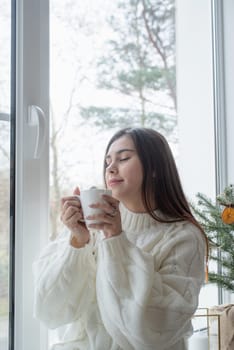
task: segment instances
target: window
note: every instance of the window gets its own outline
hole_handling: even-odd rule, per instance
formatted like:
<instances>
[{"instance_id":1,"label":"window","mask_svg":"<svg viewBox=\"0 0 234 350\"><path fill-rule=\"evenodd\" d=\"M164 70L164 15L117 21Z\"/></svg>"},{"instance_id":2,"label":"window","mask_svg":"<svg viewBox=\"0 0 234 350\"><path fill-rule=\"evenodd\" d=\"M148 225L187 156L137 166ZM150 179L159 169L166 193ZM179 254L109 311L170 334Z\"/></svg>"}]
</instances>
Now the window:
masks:
<instances>
[{"instance_id":1,"label":"window","mask_svg":"<svg viewBox=\"0 0 234 350\"><path fill-rule=\"evenodd\" d=\"M62 4L52 0L50 4L51 12L50 24L51 38L50 42L51 58L50 66L51 86L51 176L50 180L51 206L51 238L55 237L61 228L59 219L60 197L65 194L70 194L78 184L82 189L91 186L102 186L102 158L107 141L117 128L128 126L152 126L165 135L169 141L177 161L186 194L191 201L196 201L196 192L204 192L208 196L215 197L215 171L213 103L212 39L211 8L210 3L176 1L155 2L133 1L91 1L84 3L80 1L69 1ZM201 295L201 306L208 303L217 304L216 286L206 286ZM202 19L197 29L197 18ZM164 79L163 72L165 72L169 80ZM214 297L210 299L210 289ZM161 37L156 36L161 32Z\"/></svg>"},{"instance_id":2,"label":"window","mask_svg":"<svg viewBox=\"0 0 234 350\"><path fill-rule=\"evenodd\" d=\"M177 118L175 48L175 0L169 0L162 2L136 0L132 1L109 1L105 0L89 1L65 1L61 3L50 0L50 59L51 132L50 136L51 168L50 178L51 200L51 238L55 237L59 229L59 199L65 193L70 194L78 184L82 189L94 185L103 187L102 174L102 159L108 139L118 128L135 125L153 127L168 137L176 155L177 152Z\"/></svg>"},{"instance_id":3,"label":"window","mask_svg":"<svg viewBox=\"0 0 234 350\"><path fill-rule=\"evenodd\" d=\"M197 191L205 192L209 183L210 194L214 196L214 146L212 117L213 93L211 35L211 11L209 2L178 0L176 15L173 0L163 1L158 21L166 13L167 22L162 23L163 39L168 51L164 51L167 67L156 50L154 39L150 34L155 34L153 25L155 12L153 8L144 8L144 1L130 1L82 1L68 0L61 2L50 0L17 1L15 31L17 44L16 57L16 109L17 127L16 131L15 232L14 238L15 274L10 276L14 284L14 332L8 340L8 325L9 297L8 290L9 276L10 144L10 125L8 118L10 111L10 67L11 5L5 0L0 15L0 90L3 97L0 102L0 204L1 208L0 237L0 274L1 279L0 298L0 346L5 350L10 342L10 349L25 350L47 350L47 332L33 317L33 298L32 263L47 240L54 238L61 228L59 221L59 198L79 184L82 188L95 184L102 187L102 158L105 146L112 133L121 126L132 124L153 126L160 130L168 137L176 157L186 192L192 199ZM205 292L202 303L207 303L207 296ZM191 175L191 163L196 171ZM49 147L50 151L50 173L49 168ZM50 140L49 135L49 116L50 120ZM147 28L149 22L153 27ZM145 44L146 37L150 41Z\"/></svg>"}]
</instances>

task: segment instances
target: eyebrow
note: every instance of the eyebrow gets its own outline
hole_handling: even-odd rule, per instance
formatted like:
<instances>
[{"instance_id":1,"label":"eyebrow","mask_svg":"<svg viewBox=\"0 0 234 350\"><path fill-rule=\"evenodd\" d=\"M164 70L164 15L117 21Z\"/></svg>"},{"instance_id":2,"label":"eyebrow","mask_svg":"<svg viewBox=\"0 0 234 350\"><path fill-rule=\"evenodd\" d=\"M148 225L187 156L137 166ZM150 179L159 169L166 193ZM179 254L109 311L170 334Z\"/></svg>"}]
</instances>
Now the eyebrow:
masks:
<instances>
[{"instance_id":1,"label":"eyebrow","mask_svg":"<svg viewBox=\"0 0 234 350\"><path fill-rule=\"evenodd\" d=\"M128 152L126 151L131 152L135 152L135 150L133 149L123 148L125 149L121 149L116 152L115 153L119 155L120 154L124 152ZM111 157L108 153L105 158L105 159L109 159Z\"/></svg>"}]
</instances>

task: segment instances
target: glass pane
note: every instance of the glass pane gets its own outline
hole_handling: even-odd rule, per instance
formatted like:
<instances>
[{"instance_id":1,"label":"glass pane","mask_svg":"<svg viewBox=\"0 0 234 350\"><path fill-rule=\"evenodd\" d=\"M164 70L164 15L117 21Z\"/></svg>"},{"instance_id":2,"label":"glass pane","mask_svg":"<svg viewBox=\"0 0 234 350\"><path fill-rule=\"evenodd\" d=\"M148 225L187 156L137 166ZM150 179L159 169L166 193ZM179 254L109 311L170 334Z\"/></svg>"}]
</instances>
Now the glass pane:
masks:
<instances>
[{"instance_id":1,"label":"glass pane","mask_svg":"<svg viewBox=\"0 0 234 350\"><path fill-rule=\"evenodd\" d=\"M6 0L1 2L0 21L0 97L1 95L0 104L0 346L1 350L8 350L8 325L9 321L8 317L9 311L9 296L8 292L9 276L9 214L10 192L10 124L9 120L10 108L10 68L11 60L10 56L11 34L11 2Z\"/></svg>"},{"instance_id":2,"label":"glass pane","mask_svg":"<svg viewBox=\"0 0 234 350\"><path fill-rule=\"evenodd\" d=\"M150 126L163 133L170 142L176 155L177 145L177 132L175 54L175 0L159 1L119 1L97 0L93 1L71 0L61 2L50 0L51 62L50 66L51 78L51 178L51 236L55 237L59 229L59 199L62 195L70 193L76 185L85 188L93 185L102 187L102 159L107 141L118 128L129 126Z\"/></svg>"},{"instance_id":3,"label":"glass pane","mask_svg":"<svg viewBox=\"0 0 234 350\"><path fill-rule=\"evenodd\" d=\"M72 194L73 189L78 186L82 189L94 186L103 187L102 166L104 150L109 139L116 130L129 126L143 126L155 128L167 137L177 157L177 126L175 54L175 0L160 1L118 0L114 1L104 0L68 0L62 1L50 0L50 85L51 120L50 131L50 199L51 209L50 213L51 225L50 238L54 239L62 230L59 213L61 196ZM52 343L56 340L56 335L52 335L50 339Z\"/></svg>"},{"instance_id":4,"label":"glass pane","mask_svg":"<svg viewBox=\"0 0 234 350\"><path fill-rule=\"evenodd\" d=\"M61 2L50 0L50 77L51 87L50 94L51 110L50 161L51 225L50 238L54 239L62 229L60 221L60 198L65 195L70 195L77 185L82 189L93 186L102 187L102 160L106 144L115 131L123 127L132 126L144 126L153 128L162 133L168 140L177 161L179 160L176 82L176 60L175 39L176 35L175 12L175 0L158 1L128 0L111 1L107 0L68 0ZM204 287L201 296L201 304L207 304L210 294L215 296L216 286Z\"/></svg>"}]
</instances>

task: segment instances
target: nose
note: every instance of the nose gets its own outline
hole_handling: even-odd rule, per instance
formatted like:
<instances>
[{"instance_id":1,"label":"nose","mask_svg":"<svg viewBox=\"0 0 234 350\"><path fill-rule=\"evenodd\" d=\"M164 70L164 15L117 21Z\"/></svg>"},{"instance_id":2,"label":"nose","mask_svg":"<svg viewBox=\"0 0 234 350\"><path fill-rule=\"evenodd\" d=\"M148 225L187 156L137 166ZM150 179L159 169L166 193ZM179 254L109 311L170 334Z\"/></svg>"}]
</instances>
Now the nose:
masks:
<instances>
[{"instance_id":1,"label":"nose","mask_svg":"<svg viewBox=\"0 0 234 350\"><path fill-rule=\"evenodd\" d=\"M114 173L118 173L116 172L118 171L116 166L113 161L111 164L110 163L106 169L106 172L113 174Z\"/></svg>"}]
</instances>

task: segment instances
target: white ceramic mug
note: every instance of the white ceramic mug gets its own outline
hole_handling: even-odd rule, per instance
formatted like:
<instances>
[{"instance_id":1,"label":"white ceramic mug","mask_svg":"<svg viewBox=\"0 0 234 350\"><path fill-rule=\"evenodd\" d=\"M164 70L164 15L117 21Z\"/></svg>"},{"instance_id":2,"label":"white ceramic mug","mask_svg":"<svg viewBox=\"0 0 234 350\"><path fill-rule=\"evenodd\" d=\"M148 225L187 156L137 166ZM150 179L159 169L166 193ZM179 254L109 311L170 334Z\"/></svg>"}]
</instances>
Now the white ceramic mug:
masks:
<instances>
[{"instance_id":1,"label":"white ceramic mug","mask_svg":"<svg viewBox=\"0 0 234 350\"><path fill-rule=\"evenodd\" d=\"M111 195L111 190L103 189L92 188L85 190L81 190L79 195L78 196L80 200L83 212L84 218L84 222L85 221L87 225L93 223L98 223L98 221L96 220L85 220L87 216L100 214L103 211L99 208L90 208L91 203L92 204L101 203L105 202L103 198L102 197L104 194Z\"/></svg>"}]
</instances>

